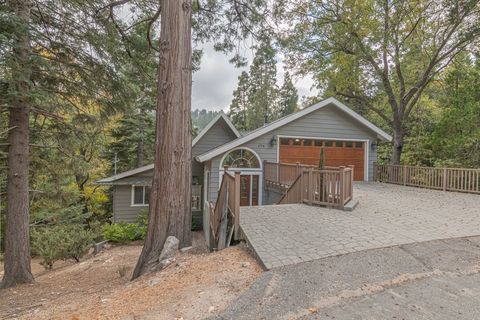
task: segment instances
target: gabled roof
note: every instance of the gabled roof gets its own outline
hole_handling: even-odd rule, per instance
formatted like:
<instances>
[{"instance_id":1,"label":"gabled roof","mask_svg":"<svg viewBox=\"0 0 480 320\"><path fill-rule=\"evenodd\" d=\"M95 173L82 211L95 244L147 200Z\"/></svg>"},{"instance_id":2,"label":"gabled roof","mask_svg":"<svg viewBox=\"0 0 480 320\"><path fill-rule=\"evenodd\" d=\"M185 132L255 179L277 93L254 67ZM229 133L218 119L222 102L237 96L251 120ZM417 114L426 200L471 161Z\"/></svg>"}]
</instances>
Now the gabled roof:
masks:
<instances>
[{"instance_id":1,"label":"gabled roof","mask_svg":"<svg viewBox=\"0 0 480 320\"><path fill-rule=\"evenodd\" d=\"M118 174L105 178L98 180L94 183L101 184L109 184L117 180L131 176L140 173L150 170L154 168L154 164L150 164L145 166L144 166L127 171Z\"/></svg>"},{"instance_id":2,"label":"gabled roof","mask_svg":"<svg viewBox=\"0 0 480 320\"><path fill-rule=\"evenodd\" d=\"M241 135L235 127L229 118L223 111L220 111L207 125L206 127L202 129L192 142L192 148L196 143L212 128L215 123L221 119L223 119L227 125L235 135L238 139Z\"/></svg>"},{"instance_id":3,"label":"gabled roof","mask_svg":"<svg viewBox=\"0 0 480 320\"><path fill-rule=\"evenodd\" d=\"M192 149L196 145L207 132L221 119L223 120L235 135L238 139L241 135L240 134L231 121L227 115L221 110L201 131L192 142ZM150 164L145 166L137 168L127 171L105 178L96 181L97 184L110 184L118 180L140 173L150 170L154 168L154 164Z\"/></svg>"},{"instance_id":4,"label":"gabled roof","mask_svg":"<svg viewBox=\"0 0 480 320\"><path fill-rule=\"evenodd\" d=\"M203 162L209 160L228 151L276 129L324 107L330 105L332 105L351 116L351 117L377 134L380 139L387 141L391 141L392 137L388 134L354 111L336 99L332 97L297 112L284 117L257 129L244 136L216 148L196 157L196 161Z\"/></svg>"}]
</instances>

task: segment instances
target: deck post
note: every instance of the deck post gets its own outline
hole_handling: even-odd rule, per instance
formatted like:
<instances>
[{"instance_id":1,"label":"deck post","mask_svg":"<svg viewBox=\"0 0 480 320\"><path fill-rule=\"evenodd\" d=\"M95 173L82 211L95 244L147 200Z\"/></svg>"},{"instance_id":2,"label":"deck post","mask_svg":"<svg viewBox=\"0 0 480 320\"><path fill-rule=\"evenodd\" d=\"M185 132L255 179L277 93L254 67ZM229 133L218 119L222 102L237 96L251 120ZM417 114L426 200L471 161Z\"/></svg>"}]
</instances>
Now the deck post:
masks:
<instances>
[{"instance_id":1,"label":"deck post","mask_svg":"<svg viewBox=\"0 0 480 320\"><path fill-rule=\"evenodd\" d=\"M303 179L305 170L304 171L303 167L300 173L301 174L300 181L300 203L303 203L305 198L304 197L305 190L304 181ZM287 191L288 193L288 190Z\"/></svg>"},{"instance_id":2,"label":"deck post","mask_svg":"<svg viewBox=\"0 0 480 320\"><path fill-rule=\"evenodd\" d=\"M234 213L235 217L234 224L234 239L236 240L240 240L240 227L239 229L240 223L240 171L236 171L235 174L235 178L234 182L235 186L234 189L235 191L233 197L234 195Z\"/></svg>"},{"instance_id":3,"label":"deck post","mask_svg":"<svg viewBox=\"0 0 480 320\"><path fill-rule=\"evenodd\" d=\"M308 173L308 201L309 205L312 205L314 188L313 187L313 168L309 168Z\"/></svg>"},{"instance_id":4,"label":"deck post","mask_svg":"<svg viewBox=\"0 0 480 320\"><path fill-rule=\"evenodd\" d=\"M403 165L403 183L405 187L407 184L407 166L405 165Z\"/></svg>"},{"instance_id":5,"label":"deck post","mask_svg":"<svg viewBox=\"0 0 480 320\"><path fill-rule=\"evenodd\" d=\"M228 218L228 214L229 184L228 180L225 180L225 188L223 200L223 208L221 208L221 213L220 218L221 216L220 225L218 239L217 249L219 250L223 250L228 245L226 244L227 238Z\"/></svg>"},{"instance_id":6,"label":"deck post","mask_svg":"<svg viewBox=\"0 0 480 320\"><path fill-rule=\"evenodd\" d=\"M339 173L340 173L339 190L339 209L344 209L345 195L345 166L340 166Z\"/></svg>"},{"instance_id":7,"label":"deck post","mask_svg":"<svg viewBox=\"0 0 480 320\"><path fill-rule=\"evenodd\" d=\"M447 189L447 169L445 166L443 169L442 189L444 191L448 190Z\"/></svg>"},{"instance_id":8,"label":"deck post","mask_svg":"<svg viewBox=\"0 0 480 320\"><path fill-rule=\"evenodd\" d=\"M350 185L350 194L352 198L353 201L353 191L354 175L355 171L354 170L355 166L354 165L350 165L347 167L351 168L351 178L349 183ZM367 179L368 181L368 176Z\"/></svg>"}]
</instances>

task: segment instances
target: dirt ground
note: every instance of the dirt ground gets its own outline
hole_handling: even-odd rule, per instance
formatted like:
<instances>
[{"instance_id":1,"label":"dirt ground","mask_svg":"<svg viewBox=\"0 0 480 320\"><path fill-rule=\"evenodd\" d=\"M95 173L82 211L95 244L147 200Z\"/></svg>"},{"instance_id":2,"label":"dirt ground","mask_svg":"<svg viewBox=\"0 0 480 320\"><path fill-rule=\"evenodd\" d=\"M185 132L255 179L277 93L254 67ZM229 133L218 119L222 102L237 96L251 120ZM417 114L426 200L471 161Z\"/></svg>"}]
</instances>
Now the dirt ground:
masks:
<instances>
[{"instance_id":1,"label":"dirt ground","mask_svg":"<svg viewBox=\"0 0 480 320\"><path fill-rule=\"evenodd\" d=\"M113 246L94 256L90 256L79 263L65 262L56 263L53 270L45 271L39 263L39 259L33 259L32 267L36 280L35 284L18 286L14 288L0 291L0 319L166 319L201 319L219 313L261 274L262 270L243 245L229 248L219 252L207 253L201 246L202 241L200 232L194 234L194 248L187 252L178 254L175 262L162 271L148 275L132 282L129 280L141 249L141 245ZM0 277L3 273L3 266L0 264Z\"/></svg>"}]
</instances>

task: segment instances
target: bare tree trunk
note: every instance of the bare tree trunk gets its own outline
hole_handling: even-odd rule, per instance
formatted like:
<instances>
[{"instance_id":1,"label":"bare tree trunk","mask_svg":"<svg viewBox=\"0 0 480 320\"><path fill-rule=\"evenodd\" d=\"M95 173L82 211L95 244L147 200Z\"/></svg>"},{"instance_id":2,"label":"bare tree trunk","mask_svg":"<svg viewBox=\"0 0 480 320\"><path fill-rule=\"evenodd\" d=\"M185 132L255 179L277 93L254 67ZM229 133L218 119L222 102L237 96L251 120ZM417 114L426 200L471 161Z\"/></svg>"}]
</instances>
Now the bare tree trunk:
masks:
<instances>
[{"instance_id":1,"label":"bare tree trunk","mask_svg":"<svg viewBox=\"0 0 480 320\"><path fill-rule=\"evenodd\" d=\"M9 118L9 130L8 140L9 144L7 162L8 169L7 178L7 209L6 216L4 277L0 287L8 287L23 283L32 283L34 280L31 270L29 227L29 196L28 192L29 144L29 104L27 96L30 90L30 81L31 69L29 60L30 56L30 48L28 31L20 31L15 44L13 53L16 60L12 72L12 80L10 84L14 93L11 99ZM12 0L11 4L18 18L27 26L30 19L30 2L26 0Z\"/></svg>"},{"instance_id":2,"label":"bare tree trunk","mask_svg":"<svg viewBox=\"0 0 480 320\"><path fill-rule=\"evenodd\" d=\"M150 199L148 230L144 246L133 274L134 279L147 272L155 270L167 236L172 235L179 239L181 247L189 246L191 242L191 103L192 68L191 63L191 0L161 0L161 27L157 109L156 120L155 167Z\"/></svg>"},{"instance_id":3,"label":"bare tree trunk","mask_svg":"<svg viewBox=\"0 0 480 320\"><path fill-rule=\"evenodd\" d=\"M394 127L393 145L391 159L390 158L390 163L396 165L400 164L402 152L403 152L404 140L405 133L403 129L402 130L401 125Z\"/></svg>"},{"instance_id":4,"label":"bare tree trunk","mask_svg":"<svg viewBox=\"0 0 480 320\"><path fill-rule=\"evenodd\" d=\"M144 130L145 122L144 124L145 116L145 111L143 107L141 107L139 117L140 115L139 122L140 139L137 143L137 167L140 167L144 165L144 141L145 137L144 134Z\"/></svg>"}]
</instances>

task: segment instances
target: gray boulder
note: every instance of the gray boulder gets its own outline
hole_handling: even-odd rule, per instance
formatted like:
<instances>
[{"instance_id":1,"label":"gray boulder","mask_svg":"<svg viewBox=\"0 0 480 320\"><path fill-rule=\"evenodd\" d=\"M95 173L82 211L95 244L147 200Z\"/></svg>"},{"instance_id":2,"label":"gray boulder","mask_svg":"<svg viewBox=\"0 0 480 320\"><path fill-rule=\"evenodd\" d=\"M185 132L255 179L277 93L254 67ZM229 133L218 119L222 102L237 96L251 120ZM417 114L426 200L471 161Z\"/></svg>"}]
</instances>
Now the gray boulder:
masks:
<instances>
[{"instance_id":1,"label":"gray boulder","mask_svg":"<svg viewBox=\"0 0 480 320\"><path fill-rule=\"evenodd\" d=\"M178 252L179 248L179 241L176 237L172 236L169 236L166 240L163 248L159 258L159 264L160 270L164 268L174 261L175 261L175 254Z\"/></svg>"}]
</instances>

